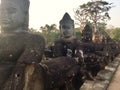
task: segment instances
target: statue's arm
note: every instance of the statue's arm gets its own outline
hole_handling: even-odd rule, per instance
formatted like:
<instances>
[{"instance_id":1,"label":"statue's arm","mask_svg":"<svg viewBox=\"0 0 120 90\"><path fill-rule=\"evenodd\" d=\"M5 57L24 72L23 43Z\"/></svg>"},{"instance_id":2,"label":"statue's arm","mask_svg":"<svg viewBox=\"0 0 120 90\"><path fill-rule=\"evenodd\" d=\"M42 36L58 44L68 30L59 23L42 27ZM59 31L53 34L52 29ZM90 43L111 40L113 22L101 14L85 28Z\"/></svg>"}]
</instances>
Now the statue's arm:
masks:
<instances>
[{"instance_id":1,"label":"statue's arm","mask_svg":"<svg viewBox=\"0 0 120 90\"><path fill-rule=\"evenodd\" d=\"M25 43L26 43L25 48L25 49L21 55L18 60L18 62L23 63L23 62L26 63L39 63L42 59L42 57L44 53L45 45L45 41L43 37L39 35L29 35Z\"/></svg>"},{"instance_id":2,"label":"statue's arm","mask_svg":"<svg viewBox=\"0 0 120 90\"><path fill-rule=\"evenodd\" d=\"M54 44L53 53L55 58L56 57L65 56L66 54L65 46L63 45L61 40L57 40L59 41L55 41Z\"/></svg>"}]
</instances>

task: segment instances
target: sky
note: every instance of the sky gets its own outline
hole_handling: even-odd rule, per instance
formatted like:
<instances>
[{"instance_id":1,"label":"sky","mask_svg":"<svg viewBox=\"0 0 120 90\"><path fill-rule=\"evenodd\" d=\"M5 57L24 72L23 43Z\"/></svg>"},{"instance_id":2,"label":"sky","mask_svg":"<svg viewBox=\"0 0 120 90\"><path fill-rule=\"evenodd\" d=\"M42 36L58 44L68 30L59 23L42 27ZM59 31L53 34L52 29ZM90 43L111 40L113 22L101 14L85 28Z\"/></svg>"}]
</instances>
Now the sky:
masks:
<instances>
[{"instance_id":1,"label":"sky","mask_svg":"<svg viewBox=\"0 0 120 90\"><path fill-rule=\"evenodd\" d=\"M50 24L48 25L55 24L58 26L59 26L59 22L62 18L65 13L68 12L72 19L75 20L74 17L74 9L76 9L80 5L84 3L86 3L91 0L30 0L29 18L29 26L30 28L39 29L40 27L45 25L46 24ZM109 2L109 3L113 3L114 6L116 6L112 8L109 12L111 19L108 23L108 25L112 25L116 27L120 27L120 0L105 0Z\"/></svg>"}]
</instances>

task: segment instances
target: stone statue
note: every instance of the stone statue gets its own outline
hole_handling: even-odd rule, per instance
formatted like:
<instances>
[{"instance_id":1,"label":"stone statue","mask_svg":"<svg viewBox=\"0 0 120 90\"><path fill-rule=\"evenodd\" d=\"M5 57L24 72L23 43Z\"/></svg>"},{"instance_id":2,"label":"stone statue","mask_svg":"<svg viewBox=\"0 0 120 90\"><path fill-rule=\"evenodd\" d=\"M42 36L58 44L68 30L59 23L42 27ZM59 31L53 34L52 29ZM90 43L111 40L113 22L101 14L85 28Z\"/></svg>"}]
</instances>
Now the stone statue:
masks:
<instances>
[{"instance_id":1,"label":"stone statue","mask_svg":"<svg viewBox=\"0 0 120 90\"><path fill-rule=\"evenodd\" d=\"M53 49L54 55L55 57L62 56L69 56L73 57L74 55L75 50L77 46L80 41L76 38L74 28L74 19L73 21L68 13L65 13L62 19L61 19L59 23L60 23L59 29L60 29L61 36L60 39L55 41L54 46L54 51Z\"/></svg>"},{"instance_id":2,"label":"stone statue","mask_svg":"<svg viewBox=\"0 0 120 90\"><path fill-rule=\"evenodd\" d=\"M60 37L59 39L54 41L54 46L49 47L50 50L46 50L45 53L46 57L50 58L64 56L73 56L74 54L75 49L77 45L77 44L79 41L80 40L76 39L74 28L74 19L73 21L68 13L65 13L63 17L60 21L59 23L60 25L59 24L60 33Z\"/></svg>"},{"instance_id":3,"label":"stone statue","mask_svg":"<svg viewBox=\"0 0 120 90\"><path fill-rule=\"evenodd\" d=\"M0 35L0 90L18 90L22 90L19 84L19 78L20 80L23 78L21 78L24 73L25 62L26 63L38 63L41 61L44 50L45 43L44 39L41 35L28 32L29 11L29 0L1 0L0 13L0 18L1 32L2 32ZM10 77L11 77L15 79L7 79ZM9 85L15 85L12 87ZM15 89L15 88L19 88L20 89ZM14 81L11 81L9 80L13 80ZM24 83L24 79L23 82L21 83ZM15 78L13 77L17 77ZM8 83L9 82L11 83ZM8 88L9 86L9 89Z\"/></svg>"},{"instance_id":4,"label":"stone statue","mask_svg":"<svg viewBox=\"0 0 120 90\"><path fill-rule=\"evenodd\" d=\"M73 21L68 13L65 13L63 17L60 21L59 24L60 24L59 28L60 30L61 36L58 40L57 39L54 43L53 53L54 57L62 57L62 56L74 58L76 57L76 51L81 42L80 41L78 38L76 38L74 27L74 19ZM77 73L75 76L74 81L73 79L72 83L74 87L74 90L79 90L80 86L82 82L82 78L81 80L80 75L82 75L81 71L80 73L79 71L80 71L81 68L79 68L78 71L75 69L72 71L76 71ZM66 68L68 64L69 65L71 66L68 62L66 66ZM78 66L82 67L80 64L82 63L80 63ZM78 55L78 57L81 57L81 55ZM79 59L80 61L83 59ZM73 90L73 88L70 89ZM79 72L79 75L78 74L78 72ZM76 64L75 66L77 66ZM69 85L70 87L70 84Z\"/></svg>"},{"instance_id":5,"label":"stone statue","mask_svg":"<svg viewBox=\"0 0 120 90\"><path fill-rule=\"evenodd\" d=\"M92 42L92 37L93 33L92 26L88 24L85 25L87 26L85 26L83 31L82 32L82 42Z\"/></svg>"}]
</instances>

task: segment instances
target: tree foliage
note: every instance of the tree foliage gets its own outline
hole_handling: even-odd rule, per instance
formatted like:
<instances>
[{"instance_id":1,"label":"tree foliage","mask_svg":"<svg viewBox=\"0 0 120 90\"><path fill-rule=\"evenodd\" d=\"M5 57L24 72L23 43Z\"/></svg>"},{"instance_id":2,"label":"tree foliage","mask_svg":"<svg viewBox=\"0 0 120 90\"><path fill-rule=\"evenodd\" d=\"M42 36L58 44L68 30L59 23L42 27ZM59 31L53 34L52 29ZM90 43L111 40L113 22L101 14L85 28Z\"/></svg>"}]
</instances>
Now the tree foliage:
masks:
<instances>
[{"instance_id":1,"label":"tree foliage","mask_svg":"<svg viewBox=\"0 0 120 90\"><path fill-rule=\"evenodd\" d=\"M48 34L52 32L53 31L57 30L56 24L52 24L50 25L46 24L45 26L41 26L40 29L41 30L43 31L41 32Z\"/></svg>"},{"instance_id":2,"label":"tree foliage","mask_svg":"<svg viewBox=\"0 0 120 90\"><path fill-rule=\"evenodd\" d=\"M56 35L58 32L57 33L58 30L56 24L52 24L50 25L46 24L45 26L41 26L40 29L42 32L42 33L44 36L46 40L47 44L51 44L51 42L52 42L54 37L56 37Z\"/></svg>"},{"instance_id":3,"label":"tree foliage","mask_svg":"<svg viewBox=\"0 0 120 90\"><path fill-rule=\"evenodd\" d=\"M75 18L79 23L81 26L85 26L83 25L87 24L85 23L89 21L93 23L95 31L96 31L98 22L105 22L110 19L109 13L108 12L112 7L112 3L109 3L105 1L101 0L96 0L94 1L89 1L88 3L78 6L80 7L76 9L75 12Z\"/></svg>"},{"instance_id":4,"label":"tree foliage","mask_svg":"<svg viewBox=\"0 0 120 90\"><path fill-rule=\"evenodd\" d=\"M115 29L110 29L106 30L111 37L112 38L116 40L120 40L120 28L113 28Z\"/></svg>"}]
</instances>

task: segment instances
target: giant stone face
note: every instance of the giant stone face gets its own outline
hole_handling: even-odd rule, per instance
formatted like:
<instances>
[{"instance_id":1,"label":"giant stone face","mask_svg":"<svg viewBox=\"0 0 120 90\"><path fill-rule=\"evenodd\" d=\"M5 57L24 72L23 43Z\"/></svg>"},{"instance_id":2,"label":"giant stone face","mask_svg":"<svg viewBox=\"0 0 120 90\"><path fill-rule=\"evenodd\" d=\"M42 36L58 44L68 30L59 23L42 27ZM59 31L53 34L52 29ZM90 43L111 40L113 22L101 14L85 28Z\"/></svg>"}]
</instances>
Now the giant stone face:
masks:
<instances>
[{"instance_id":1,"label":"giant stone face","mask_svg":"<svg viewBox=\"0 0 120 90\"><path fill-rule=\"evenodd\" d=\"M0 12L0 20L1 28L4 30L15 30L16 28L23 27L23 25L26 21L25 22L26 15L24 11L21 7L22 7L22 4L19 3L19 0L3 0L1 1Z\"/></svg>"},{"instance_id":2,"label":"giant stone face","mask_svg":"<svg viewBox=\"0 0 120 90\"><path fill-rule=\"evenodd\" d=\"M65 14L60 22L60 29L62 37L66 38L74 36L74 22L71 18L68 13L65 13Z\"/></svg>"}]
</instances>

